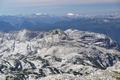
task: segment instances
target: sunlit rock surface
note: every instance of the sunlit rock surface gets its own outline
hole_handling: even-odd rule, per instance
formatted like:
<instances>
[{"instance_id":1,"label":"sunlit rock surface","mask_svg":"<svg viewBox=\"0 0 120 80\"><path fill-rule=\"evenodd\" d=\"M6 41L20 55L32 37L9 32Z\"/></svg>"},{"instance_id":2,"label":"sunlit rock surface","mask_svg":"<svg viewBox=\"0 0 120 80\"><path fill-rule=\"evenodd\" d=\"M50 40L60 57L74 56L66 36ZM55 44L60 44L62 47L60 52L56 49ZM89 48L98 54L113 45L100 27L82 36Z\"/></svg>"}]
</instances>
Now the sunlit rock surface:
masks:
<instances>
[{"instance_id":1,"label":"sunlit rock surface","mask_svg":"<svg viewBox=\"0 0 120 80\"><path fill-rule=\"evenodd\" d=\"M80 31L75 29L69 29L65 31L64 31L57 29L47 32L42 32L34 31L24 30L13 32L5 33L1 32L0 35L0 80L119 80L120 78L120 67L119 63L120 57L119 46L116 42L106 35L97 33Z\"/></svg>"}]
</instances>

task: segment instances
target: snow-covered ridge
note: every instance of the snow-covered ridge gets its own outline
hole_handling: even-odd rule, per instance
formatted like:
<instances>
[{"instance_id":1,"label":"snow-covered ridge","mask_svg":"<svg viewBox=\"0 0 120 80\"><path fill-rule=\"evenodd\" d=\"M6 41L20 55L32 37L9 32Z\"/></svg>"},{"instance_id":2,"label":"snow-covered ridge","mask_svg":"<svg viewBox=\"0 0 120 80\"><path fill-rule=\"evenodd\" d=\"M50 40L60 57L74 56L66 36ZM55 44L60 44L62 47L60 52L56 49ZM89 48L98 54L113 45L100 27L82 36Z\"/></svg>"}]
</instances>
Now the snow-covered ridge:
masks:
<instances>
[{"instance_id":1,"label":"snow-covered ridge","mask_svg":"<svg viewBox=\"0 0 120 80\"><path fill-rule=\"evenodd\" d=\"M89 80L90 76L92 80L96 80L97 79L92 79L93 76L90 74L94 74L100 72L102 76L101 70L104 70L110 67L114 66L115 63L119 62L120 58L120 56L119 47L117 43L109 37L103 34L81 31L74 29L70 29L63 31L59 29L54 30L47 32L32 31L24 29L24 30L14 32L6 33L0 33L0 74L1 80L11 80L10 78L17 80L55 80L57 79L66 80L66 78L74 80ZM113 80L113 78L109 79Z\"/></svg>"}]
</instances>

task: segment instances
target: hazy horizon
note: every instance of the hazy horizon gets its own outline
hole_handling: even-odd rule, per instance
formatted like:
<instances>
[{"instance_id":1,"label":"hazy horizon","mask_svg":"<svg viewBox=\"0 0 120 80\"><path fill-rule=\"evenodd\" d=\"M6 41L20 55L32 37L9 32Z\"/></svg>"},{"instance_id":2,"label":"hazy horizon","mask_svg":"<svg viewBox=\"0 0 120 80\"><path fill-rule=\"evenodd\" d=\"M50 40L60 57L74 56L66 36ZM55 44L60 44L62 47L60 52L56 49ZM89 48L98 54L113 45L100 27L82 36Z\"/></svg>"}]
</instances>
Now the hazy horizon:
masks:
<instances>
[{"instance_id":1,"label":"hazy horizon","mask_svg":"<svg viewBox=\"0 0 120 80\"><path fill-rule=\"evenodd\" d=\"M120 1L116 0L83 0L85 1L81 0L62 0L58 1L54 0L0 0L0 15L14 15L25 14L25 15L37 13L44 13L52 15L64 15L68 13L76 13L84 15L93 15L106 14L118 12L120 13Z\"/></svg>"}]
</instances>

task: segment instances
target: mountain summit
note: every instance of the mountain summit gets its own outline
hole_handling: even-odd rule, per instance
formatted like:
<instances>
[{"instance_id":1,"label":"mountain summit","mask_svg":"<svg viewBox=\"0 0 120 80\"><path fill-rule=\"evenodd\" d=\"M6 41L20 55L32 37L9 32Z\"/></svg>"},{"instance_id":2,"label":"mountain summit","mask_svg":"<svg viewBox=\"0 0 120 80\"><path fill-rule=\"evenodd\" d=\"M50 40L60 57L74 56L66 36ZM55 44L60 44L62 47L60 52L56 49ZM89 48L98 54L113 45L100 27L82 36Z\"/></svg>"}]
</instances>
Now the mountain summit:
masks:
<instances>
[{"instance_id":1,"label":"mountain summit","mask_svg":"<svg viewBox=\"0 0 120 80\"><path fill-rule=\"evenodd\" d=\"M120 66L119 67L120 54L119 50L120 48L116 41L113 40L109 37L103 34L81 31L74 29L70 29L63 31L59 29L54 30L47 32L31 31L24 29L24 30L13 32L6 33L1 32L0 35L0 80L59 80L99 80L97 79L104 80L108 80L106 79L113 80L118 80L119 76L119 72ZM109 72L111 74L106 74Z\"/></svg>"}]
</instances>

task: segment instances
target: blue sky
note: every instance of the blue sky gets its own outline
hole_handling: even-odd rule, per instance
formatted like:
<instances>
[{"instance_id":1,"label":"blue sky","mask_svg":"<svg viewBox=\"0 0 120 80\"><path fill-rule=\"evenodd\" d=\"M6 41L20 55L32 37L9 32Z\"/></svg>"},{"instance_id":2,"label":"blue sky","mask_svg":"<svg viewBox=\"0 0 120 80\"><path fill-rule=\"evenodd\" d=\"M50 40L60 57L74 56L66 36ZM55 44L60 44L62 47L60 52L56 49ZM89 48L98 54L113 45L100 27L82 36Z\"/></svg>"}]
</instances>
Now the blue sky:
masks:
<instances>
[{"instance_id":1,"label":"blue sky","mask_svg":"<svg viewBox=\"0 0 120 80\"><path fill-rule=\"evenodd\" d=\"M9 15L24 14L28 14L41 13L45 13L55 15L63 15L70 12L73 13L77 13L85 15L98 14L104 14L109 13L120 12L120 0L0 0L0 15Z\"/></svg>"}]
</instances>

